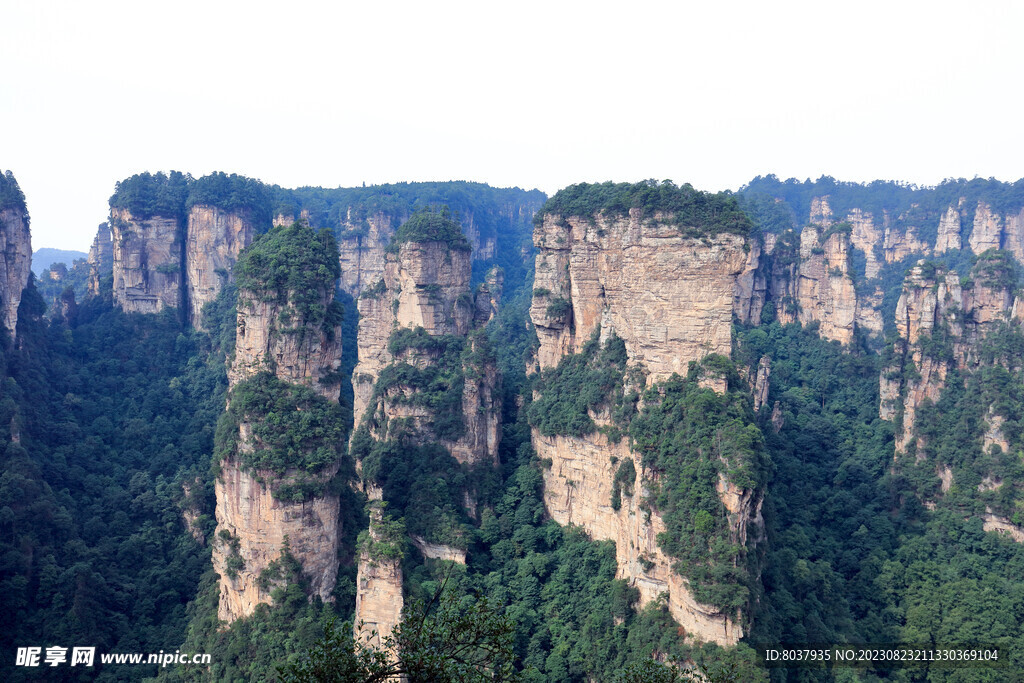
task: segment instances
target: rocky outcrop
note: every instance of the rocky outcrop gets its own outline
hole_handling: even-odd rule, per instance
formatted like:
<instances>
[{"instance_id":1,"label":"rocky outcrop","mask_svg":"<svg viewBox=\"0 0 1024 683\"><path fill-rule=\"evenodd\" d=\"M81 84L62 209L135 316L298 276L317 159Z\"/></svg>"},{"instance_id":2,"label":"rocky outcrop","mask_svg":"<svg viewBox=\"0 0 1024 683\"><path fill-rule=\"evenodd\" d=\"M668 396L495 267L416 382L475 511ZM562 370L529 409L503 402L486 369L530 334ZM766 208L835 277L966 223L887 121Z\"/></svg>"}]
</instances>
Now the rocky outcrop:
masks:
<instances>
[{"instance_id":1,"label":"rocky outcrop","mask_svg":"<svg viewBox=\"0 0 1024 683\"><path fill-rule=\"evenodd\" d=\"M957 250L961 249L961 240L960 233L961 227L960 214L958 209L950 205L940 219L934 253L937 255L949 250Z\"/></svg>"},{"instance_id":2,"label":"rocky outcrop","mask_svg":"<svg viewBox=\"0 0 1024 683\"><path fill-rule=\"evenodd\" d=\"M399 227L414 215L409 210L373 211L359 219L353 207L349 207L342 220L339 242L339 260L342 270L341 289L355 298L382 279L386 265L386 250ZM493 209L480 207L479 212L487 211L493 226L484 230L475 210L464 205L456 216L463 234L469 242L472 262L482 262L494 259L497 247L497 237L493 224L519 230L520 226L527 225L539 206L539 198L525 197L519 201L510 200Z\"/></svg>"},{"instance_id":3,"label":"rocky outcrop","mask_svg":"<svg viewBox=\"0 0 1024 683\"><path fill-rule=\"evenodd\" d=\"M996 253L990 253L976 262L966 286L961 285L959 276L954 272L922 262L911 270L906 279L896 308L895 319L898 337L894 347L893 363L883 371L880 381L881 404L880 415L883 419L894 419L902 414L902 431L897 436L897 452L906 450L913 440L917 407L925 400L938 401L950 368L966 369L977 363L977 342L1010 318L1014 308L1013 281L1003 276L1004 269L1011 267ZM911 363L915 372L906 371Z\"/></svg>"},{"instance_id":4,"label":"rocky outcrop","mask_svg":"<svg viewBox=\"0 0 1024 683\"><path fill-rule=\"evenodd\" d=\"M972 231L969 240L971 250L976 254L981 254L990 249L999 249L1001 245L1002 223L1000 216L992 211L990 206L983 202L979 202L976 208Z\"/></svg>"},{"instance_id":5,"label":"rocky outcrop","mask_svg":"<svg viewBox=\"0 0 1024 683\"><path fill-rule=\"evenodd\" d=\"M764 355L760 360L754 376L753 386L754 392L754 411L757 412L767 403L770 386L770 358Z\"/></svg>"},{"instance_id":6,"label":"rocky outcrop","mask_svg":"<svg viewBox=\"0 0 1024 683\"><path fill-rule=\"evenodd\" d=\"M325 329L321 326L310 326L301 317L293 301L283 304L246 289L240 289L238 295L235 357L227 372L231 386L266 370L272 370L279 379L291 383L307 385L328 399L337 400L340 390L341 381L337 374L341 361L341 326ZM333 300L333 289L323 289L318 294L318 305L326 309Z\"/></svg>"},{"instance_id":7,"label":"rocky outcrop","mask_svg":"<svg viewBox=\"0 0 1024 683\"><path fill-rule=\"evenodd\" d=\"M89 267L88 286L88 292L95 297L100 294L100 281L108 274L112 273L113 263L113 248L110 229L108 223L103 223L98 228L96 235L88 253L87 262Z\"/></svg>"},{"instance_id":8,"label":"rocky outcrop","mask_svg":"<svg viewBox=\"0 0 1024 683\"><path fill-rule=\"evenodd\" d=\"M578 352L600 325L602 339L613 333L624 339L630 362L644 364L651 383L668 378L673 373L686 374L689 363L712 353L728 355L731 350L731 324L735 297L741 299L737 306L751 311L750 295L737 295L739 277L748 270L748 244L744 238L728 232L705 238L691 237L662 215L644 219L636 208L626 217L595 216L587 218L546 215L533 236L538 250L531 317L541 344L536 354L541 368L553 367L563 355Z\"/></svg>"},{"instance_id":9,"label":"rocky outcrop","mask_svg":"<svg viewBox=\"0 0 1024 683\"><path fill-rule=\"evenodd\" d=\"M497 463L501 409L498 372L484 336L470 333L474 325L486 324L495 309L501 288L501 270L492 271L473 299L469 291L471 265L469 252L440 241L404 242L388 255L382 279L359 297L358 363L353 373L354 409L357 425L366 422L376 440L391 438L390 425L402 425L402 432L420 442L441 441L460 463L488 462ZM421 370L439 363L444 352L434 344L409 343L398 350L391 344L394 334L424 334L441 345L461 343L466 351L450 370L461 374L463 433L456 440L436 433L431 426L437 416L413 399L414 390L403 383L383 388L376 385L384 368L397 363L407 363Z\"/></svg>"},{"instance_id":10,"label":"rocky outcrop","mask_svg":"<svg viewBox=\"0 0 1024 683\"><path fill-rule=\"evenodd\" d=\"M800 235L798 253L794 254L793 240L788 240L784 252L777 245L769 290L771 298L775 300L779 320L784 323L798 322L802 324L819 323L819 333L824 338L848 344L854 339L858 309L858 299L850 271L849 232L844 230L828 231L823 234L815 225L804 228Z\"/></svg>"},{"instance_id":11,"label":"rocky outcrop","mask_svg":"<svg viewBox=\"0 0 1024 683\"><path fill-rule=\"evenodd\" d=\"M371 509L370 529L362 534L357 576L357 588L354 621L354 634L357 641L380 650L385 638L392 635L393 630L401 621L401 614L404 603L402 591L403 575L401 565L401 538L389 535L387 527L382 524L380 507L373 505Z\"/></svg>"},{"instance_id":12,"label":"rocky outcrop","mask_svg":"<svg viewBox=\"0 0 1024 683\"><path fill-rule=\"evenodd\" d=\"M602 341L615 335L623 340L630 365L642 365L649 385L667 379L674 373L686 374L690 363L713 353L731 355L731 320L759 321L767 289L760 246L732 233L698 236L665 214L644 215L638 208L623 216L599 212L591 216L545 215L533 234L537 253L531 318L538 334L537 369L553 368L566 355L578 353L599 329ZM532 445L544 468L544 502L550 516L561 524L578 525L594 538L616 542L617 576L639 589L643 604L667 593L669 610L687 635L725 645L737 643L743 634L741 622L693 599L688 583L656 541L665 527L659 512L647 506L648 482L657 481L657 474L643 470L640 456L632 452L627 438L612 443L601 431L585 436L548 436L533 428ZM731 489L727 482L719 489L736 542L745 543L749 525L757 523L760 495ZM639 475L632 486L612 498L618 466L630 461ZM767 392L767 366L758 369L761 393ZM726 390L724 378L713 378L706 384L719 391ZM607 417L591 415L599 425L610 426Z\"/></svg>"},{"instance_id":13,"label":"rocky outcrop","mask_svg":"<svg viewBox=\"0 0 1024 683\"><path fill-rule=\"evenodd\" d=\"M415 547L420 551L424 558L431 559L438 559L453 562L464 565L466 564L466 550L446 545L429 543L419 536L412 536L410 540Z\"/></svg>"},{"instance_id":14,"label":"rocky outcrop","mask_svg":"<svg viewBox=\"0 0 1024 683\"><path fill-rule=\"evenodd\" d=\"M737 278L734 289L733 306L733 314L740 323L756 325L760 323L763 309L767 301L768 287L767 270L764 266L765 260L764 255L769 253L774 245L775 235L768 234L764 236L765 241L764 245L755 241L750 242L746 266Z\"/></svg>"},{"instance_id":15,"label":"rocky outcrop","mask_svg":"<svg viewBox=\"0 0 1024 683\"><path fill-rule=\"evenodd\" d=\"M23 291L27 284L31 269L32 248L28 214L23 208L15 206L0 209L0 251L2 255L0 262L0 306L2 310L4 327L12 340L17 334L18 310L21 302Z\"/></svg>"},{"instance_id":16,"label":"rocky outcrop","mask_svg":"<svg viewBox=\"0 0 1024 683\"><path fill-rule=\"evenodd\" d=\"M884 233L875 226L873 215L858 208L854 208L845 220L852 225L850 241L852 246L863 252L865 256L865 270L864 277L869 280L878 277L881 269L881 264L876 253L876 246L882 244Z\"/></svg>"},{"instance_id":17,"label":"rocky outcrop","mask_svg":"<svg viewBox=\"0 0 1024 683\"><path fill-rule=\"evenodd\" d=\"M884 259L886 263L898 262L913 254L927 255L931 253L930 246L918 238L918 228L911 225L902 230L890 226L886 228L883 246Z\"/></svg>"},{"instance_id":18,"label":"rocky outcrop","mask_svg":"<svg viewBox=\"0 0 1024 683\"><path fill-rule=\"evenodd\" d=\"M177 218L157 216L137 220L128 209L111 207L110 222L113 238L113 254L114 302L126 312L139 313L157 313L166 308L181 308L183 295L182 281L183 232Z\"/></svg>"},{"instance_id":19,"label":"rocky outcrop","mask_svg":"<svg viewBox=\"0 0 1024 683\"><path fill-rule=\"evenodd\" d=\"M674 560L662 552L656 537L666 530L658 514L645 511L641 506L648 493L643 483L653 475L642 470L639 456L631 452L626 440L613 444L601 433L579 438L561 436L547 437L534 430L533 445L542 461L551 460L551 466L543 468L545 506L552 518L560 524L581 526L594 539L615 541L618 567L616 577L627 581L639 590L641 605L656 600L667 592L669 611L687 635L724 645L735 645L743 635L742 625L711 607L698 603L693 599L686 579L673 568ZM738 537L746 537L748 525L759 517L760 499L741 491L723 490L722 500L733 505L729 515L735 517L732 527ZM639 475L632 494L621 494L621 508L616 510L611 506L613 481L617 464L631 458Z\"/></svg>"},{"instance_id":20,"label":"rocky outcrop","mask_svg":"<svg viewBox=\"0 0 1024 683\"><path fill-rule=\"evenodd\" d=\"M215 299L225 283L232 280L232 270L242 249L250 244L255 235L253 222L248 211L228 212L214 206L196 205L189 210L185 251L185 281L188 306L189 322L197 329L202 329L202 310L204 305Z\"/></svg>"},{"instance_id":21,"label":"rocky outcrop","mask_svg":"<svg viewBox=\"0 0 1024 683\"><path fill-rule=\"evenodd\" d=\"M495 266L490 269L485 277L485 281L478 286L474 298L475 305L473 325L477 327L483 327L496 315L501 301L504 284L504 271L500 266Z\"/></svg>"},{"instance_id":22,"label":"rocky outcrop","mask_svg":"<svg viewBox=\"0 0 1024 683\"><path fill-rule=\"evenodd\" d=\"M217 531L213 544L213 562L215 571L220 575L220 596L218 618L228 623L252 614L258 605L272 602L271 592L281 584L286 551L298 562L309 584L310 594L331 602L338 568L337 552L338 546L339 500L337 496L325 495L303 502L285 502L274 497L269 487L241 469L237 463L227 463L222 468L215 487ZM334 474L335 468L319 475L327 480Z\"/></svg>"},{"instance_id":23,"label":"rocky outcrop","mask_svg":"<svg viewBox=\"0 0 1024 683\"><path fill-rule=\"evenodd\" d=\"M1004 535L1017 543L1024 543L1024 528L1013 524L1009 519L988 512L982 516L984 532L996 532Z\"/></svg>"},{"instance_id":24,"label":"rocky outcrop","mask_svg":"<svg viewBox=\"0 0 1024 683\"><path fill-rule=\"evenodd\" d=\"M1003 241L1003 248L1011 252L1018 263L1024 263L1024 207L1018 213L1009 212L1005 217L1005 223Z\"/></svg>"},{"instance_id":25,"label":"rocky outcrop","mask_svg":"<svg viewBox=\"0 0 1024 683\"><path fill-rule=\"evenodd\" d=\"M215 483L217 530L213 547L213 564L220 577L219 618L227 622L250 615L258 604L271 602L273 589L290 579L288 569L297 565L312 594L330 602L338 570L339 497L326 486L339 470L339 460L302 467L301 444L289 446L284 457L292 461L273 471L245 465L247 457L255 453L268 453L281 445L262 442L260 426L288 430L296 428L287 422L305 410L316 409L317 401L338 402L340 380L336 377L341 355L341 330L332 316L336 269L334 239L298 225L278 228L242 257L250 259L245 281L239 280L236 351L228 370L228 413L238 427L225 437L218 435L219 473ZM240 383L256 378L256 384L244 384L246 393L255 394L265 371L277 377L267 384L274 392L272 409L266 402L246 402L245 394L235 395ZM320 396L290 405L286 392L292 385L305 385ZM309 291L298 292L277 281L292 282L300 276ZM333 448L340 455L340 443L314 444L316 449ZM301 262L284 262L285 254L301 254ZM296 272L284 277L280 271L287 266ZM272 272L276 285L264 280ZM311 279L304 277L308 273L318 273ZM289 495L277 495L288 487Z\"/></svg>"},{"instance_id":26,"label":"rocky outcrop","mask_svg":"<svg viewBox=\"0 0 1024 683\"><path fill-rule=\"evenodd\" d=\"M349 211L349 218L343 226L339 244L339 260L341 267L341 289L357 299L362 291L379 281L383 276L385 261L385 250L395 231L391 216L378 212L368 215L362 225L354 225L351 221L351 211Z\"/></svg>"}]
</instances>

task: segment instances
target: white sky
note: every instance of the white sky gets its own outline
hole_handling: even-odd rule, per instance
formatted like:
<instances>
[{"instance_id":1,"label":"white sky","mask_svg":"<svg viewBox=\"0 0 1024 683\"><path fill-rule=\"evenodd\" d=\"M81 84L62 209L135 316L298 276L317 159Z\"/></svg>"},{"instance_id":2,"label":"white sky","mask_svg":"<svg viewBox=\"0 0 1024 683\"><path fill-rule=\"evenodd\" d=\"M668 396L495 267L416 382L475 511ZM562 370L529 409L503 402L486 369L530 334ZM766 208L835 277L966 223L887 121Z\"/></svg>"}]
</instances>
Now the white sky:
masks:
<instances>
[{"instance_id":1,"label":"white sky","mask_svg":"<svg viewBox=\"0 0 1024 683\"><path fill-rule=\"evenodd\" d=\"M994 176L1007 181L1024 176L1024 46L1024 2L712 2L503 2L298 2L0 0L0 169L13 169L28 199L34 245L87 250L116 181L137 172L177 169L198 176L220 169L287 186L341 186L410 180L472 180L553 192L571 182L668 178L708 190L734 189L758 174L865 181L879 178L933 184L946 177Z\"/></svg>"}]
</instances>

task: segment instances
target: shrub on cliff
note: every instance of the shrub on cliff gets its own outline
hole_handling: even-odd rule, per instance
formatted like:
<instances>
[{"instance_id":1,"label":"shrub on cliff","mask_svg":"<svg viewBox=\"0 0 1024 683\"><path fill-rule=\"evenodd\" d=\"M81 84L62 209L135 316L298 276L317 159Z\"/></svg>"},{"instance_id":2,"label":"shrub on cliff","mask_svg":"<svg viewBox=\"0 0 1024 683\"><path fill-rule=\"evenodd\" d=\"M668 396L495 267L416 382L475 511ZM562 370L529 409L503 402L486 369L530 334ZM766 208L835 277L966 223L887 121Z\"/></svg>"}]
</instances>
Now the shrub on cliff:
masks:
<instances>
[{"instance_id":1,"label":"shrub on cliff","mask_svg":"<svg viewBox=\"0 0 1024 683\"><path fill-rule=\"evenodd\" d=\"M598 214L616 217L627 216L632 209L639 209L643 218L651 218L658 213L666 215L666 220L679 226L689 236L716 235L722 233L731 233L746 236L750 233L752 224L740 207L735 197L728 193L709 193L696 190L689 184L677 186L671 181L648 180L640 183L617 183L607 182L599 184L581 183L562 189L546 202L533 219L538 226L546 215L595 219Z\"/></svg>"},{"instance_id":2,"label":"shrub on cliff","mask_svg":"<svg viewBox=\"0 0 1024 683\"><path fill-rule=\"evenodd\" d=\"M147 219L156 216L181 219L184 214L186 200L192 180L191 176L177 171L171 171L169 175L161 172L154 174L143 172L116 183L114 194L109 199L109 207L127 209L135 219Z\"/></svg>"},{"instance_id":3,"label":"shrub on cliff","mask_svg":"<svg viewBox=\"0 0 1024 683\"><path fill-rule=\"evenodd\" d=\"M322 302L328 292L333 292L336 280L340 277L337 242L329 230L317 231L307 225L296 223L289 226L280 226L259 237L241 253L234 272L239 289L249 291L261 300L292 307L306 326L322 325L326 332L341 322L342 310L339 303L332 301L326 308Z\"/></svg>"},{"instance_id":4,"label":"shrub on cliff","mask_svg":"<svg viewBox=\"0 0 1024 683\"><path fill-rule=\"evenodd\" d=\"M469 241L463 234L460 224L453 219L447 207L443 207L439 212L431 209L422 209L413 214L411 218L399 227L387 249L391 253L396 252L401 244L412 242L441 242L446 244L450 249L464 251L471 251L472 247Z\"/></svg>"}]
</instances>

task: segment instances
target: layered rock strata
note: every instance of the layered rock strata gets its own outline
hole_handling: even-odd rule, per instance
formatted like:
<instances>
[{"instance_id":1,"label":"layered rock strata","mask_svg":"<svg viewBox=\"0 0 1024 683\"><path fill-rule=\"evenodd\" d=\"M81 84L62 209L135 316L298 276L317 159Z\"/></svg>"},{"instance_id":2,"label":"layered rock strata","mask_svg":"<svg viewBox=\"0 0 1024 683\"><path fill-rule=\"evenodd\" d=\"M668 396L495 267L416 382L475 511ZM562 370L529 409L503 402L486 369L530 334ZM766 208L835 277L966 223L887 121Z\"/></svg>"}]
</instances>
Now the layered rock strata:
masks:
<instances>
[{"instance_id":1,"label":"layered rock strata","mask_svg":"<svg viewBox=\"0 0 1024 683\"><path fill-rule=\"evenodd\" d=\"M189 210L185 251L185 278L189 320L196 329L202 329L202 310L204 305L214 300L225 284L233 279L232 270L241 251L251 243L255 235L254 225L248 211L227 212L215 206L195 205Z\"/></svg>"},{"instance_id":2,"label":"layered rock strata","mask_svg":"<svg viewBox=\"0 0 1024 683\"><path fill-rule=\"evenodd\" d=\"M382 279L359 298L358 363L353 373L354 409L357 425L368 419L374 438L389 439L388 425L401 424L420 442L439 440L428 426L435 417L430 410L407 400L413 389L401 384L375 391L378 378L387 366L404 362L421 369L438 362L438 351L433 348L404 348L396 354L392 352L390 341L398 331L414 332L419 330L443 343L451 337L462 339L469 352L463 366L462 413L466 431L456 441L443 441L455 458L464 463L497 462L497 450L500 437L500 410L499 377L492 358L473 360L476 351L484 351L485 338L469 334L475 323L486 324L500 295L499 275L496 271L478 291L475 302L469 291L470 253L439 241L427 242L405 242L388 255Z\"/></svg>"},{"instance_id":3,"label":"layered rock strata","mask_svg":"<svg viewBox=\"0 0 1024 683\"><path fill-rule=\"evenodd\" d=\"M687 635L724 645L735 645L744 634L741 624L708 605L702 605L693 599L687 580L674 569L675 561L661 550L656 537L666 529L659 514L645 511L642 506L649 493L644 482L657 478L642 469L640 456L631 451L626 440L611 444L601 432L585 437L544 436L534 429L532 442L539 458L551 460L551 466L543 469L545 507L552 518L560 524L581 526L593 539L615 541L618 578L624 579L640 591L640 605L656 600L667 592L669 611ZM748 491L734 491L723 485L720 495L729 512L738 540L745 543L748 526L760 524L760 499ZM630 458L639 476L632 494L621 493L621 506L617 511L611 505L613 481L618 464Z\"/></svg>"},{"instance_id":4,"label":"layered rock strata","mask_svg":"<svg viewBox=\"0 0 1024 683\"><path fill-rule=\"evenodd\" d=\"M158 216L142 219L135 218L128 209L111 207L110 222L113 239L113 290L115 303L126 312L145 313L157 313L166 308L180 308L183 302L182 270L184 234L177 218Z\"/></svg>"},{"instance_id":5,"label":"layered rock strata","mask_svg":"<svg viewBox=\"0 0 1024 683\"><path fill-rule=\"evenodd\" d=\"M651 384L670 378L673 373L686 374L690 363L713 353L730 355L732 318L759 319L767 283L760 271L761 247L731 232L697 238L664 213L646 217L637 208L624 217L598 213L590 217L546 215L533 234L537 249L535 287L531 315L540 343L537 353L538 369L554 368L565 355L578 353L599 328L601 339L616 335L624 340L629 364L642 366ZM640 456L631 451L627 438L612 444L601 431L585 436L546 436L534 427L531 441L539 459L544 463L544 503L549 513L558 523L579 525L595 539L615 541L619 576L638 588L644 604L667 593L669 610L688 635L724 645L736 644L744 633L739 621L693 599L687 580L673 568L674 560L662 551L656 538L665 528L659 512L643 506L648 496L647 482L657 480L656 473L644 471ZM733 491L727 481L718 489L737 542L745 543L749 524L757 524L760 497L751 492ZM633 490L621 493L618 510L612 504L616 465L630 460L639 476ZM717 377L707 385L724 391L725 379ZM607 416L592 415L599 426L608 424Z\"/></svg>"},{"instance_id":6,"label":"layered rock strata","mask_svg":"<svg viewBox=\"0 0 1024 683\"><path fill-rule=\"evenodd\" d=\"M816 225L809 225L800 232L798 245L791 238L777 245L773 251L772 271L769 286L770 298L775 301L777 318L783 323L799 322L803 324L818 323L820 335L824 338L848 344L853 340L858 316L858 299L850 271L850 232L842 230L823 233Z\"/></svg>"},{"instance_id":7,"label":"layered rock strata","mask_svg":"<svg viewBox=\"0 0 1024 683\"><path fill-rule=\"evenodd\" d=\"M241 463L246 454L266 450L254 427L268 416L258 411L240 416L236 435L231 437L237 444L237 456L223 458L215 485L217 529L213 550L214 567L220 576L219 619L228 622L250 615L258 604L270 602L288 554L297 560L312 594L330 602L338 568L339 499L326 485L339 469L336 461L311 472L291 468L282 472L250 470ZM272 292L245 287L239 290L236 353L228 371L230 407L236 399L234 392L238 385L266 371L289 385L305 385L327 400L338 402L340 380L336 377L341 355L341 329L325 320L302 318L298 291ZM328 275L319 279L309 310L332 311L335 282ZM283 500L274 494L278 485L301 479L321 492ZM327 263L290 264L295 268L332 270L336 265L331 254ZM313 231L284 233L305 245Z\"/></svg>"},{"instance_id":8,"label":"layered rock strata","mask_svg":"<svg viewBox=\"0 0 1024 683\"><path fill-rule=\"evenodd\" d=\"M686 375L689 363L712 353L727 355L731 352L731 326L734 306L750 311L754 287L739 277L747 271L749 243L737 234L724 233L708 238L688 237L684 230L661 217L643 218L637 208L626 217L598 216L587 218L547 215L534 232L534 242L538 250L531 315L540 344L536 357L541 368L553 367L565 354L578 353L599 327L602 340L613 333L624 339L630 362L644 364L651 383L666 379L674 373ZM738 294L745 288L752 294Z\"/></svg>"},{"instance_id":9,"label":"layered rock strata","mask_svg":"<svg viewBox=\"0 0 1024 683\"><path fill-rule=\"evenodd\" d=\"M906 279L895 312L897 334L892 365L883 371L880 380L880 417L891 420L902 414L902 428L897 437L897 452L905 451L913 441L917 407L925 400L937 401L945 384L945 379L950 368L966 369L977 362L977 342L1011 317L1014 309L1013 293L1008 282L999 278L1000 260L982 259L976 264L966 287L961 285L959 276L954 272L922 262L911 270ZM936 341L949 346L948 357L937 351ZM911 363L915 372L906 371Z\"/></svg>"},{"instance_id":10,"label":"layered rock strata","mask_svg":"<svg viewBox=\"0 0 1024 683\"><path fill-rule=\"evenodd\" d=\"M380 650L386 638L392 635L394 628L399 625L404 601L402 590L403 575L401 565L402 556L400 549L403 541L399 538L388 537L382 523L380 506L372 506L370 525L361 545L357 574L357 587L354 626L354 635L357 641Z\"/></svg>"},{"instance_id":11,"label":"layered rock strata","mask_svg":"<svg viewBox=\"0 0 1024 683\"><path fill-rule=\"evenodd\" d=\"M265 370L271 370L280 379L287 382L306 385L326 398L337 401L340 390L341 381L337 373L341 363L341 326L326 329L310 325L300 315L292 299L285 303L269 299L265 295L242 288L238 294L235 356L228 370L229 384L232 386ZM318 305L326 309L333 300L333 290L323 289L318 294Z\"/></svg>"}]
</instances>

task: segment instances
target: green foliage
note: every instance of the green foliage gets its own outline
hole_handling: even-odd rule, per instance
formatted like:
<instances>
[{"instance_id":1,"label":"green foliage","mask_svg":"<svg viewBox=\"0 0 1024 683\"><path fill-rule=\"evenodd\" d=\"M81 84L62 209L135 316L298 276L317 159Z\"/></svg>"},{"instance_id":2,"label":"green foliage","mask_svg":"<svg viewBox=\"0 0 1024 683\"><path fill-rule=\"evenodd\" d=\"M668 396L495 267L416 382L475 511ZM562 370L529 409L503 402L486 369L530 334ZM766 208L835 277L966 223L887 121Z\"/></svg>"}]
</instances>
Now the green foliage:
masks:
<instances>
[{"instance_id":1,"label":"green foliage","mask_svg":"<svg viewBox=\"0 0 1024 683\"><path fill-rule=\"evenodd\" d=\"M563 297L558 297L552 300L551 300L545 310L546 315L548 318L557 319L562 318L568 315L572 312L572 303Z\"/></svg>"},{"instance_id":2,"label":"green foliage","mask_svg":"<svg viewBox=\"0 0 1024 683\"><path fill-rule=\"evenodd\" d=\"M395 355L411 350L427 355L432 360L421 367L404 361L389 365L381 371L369 403L372 408L382 399L394 404L405 404L426 407L430 412L429 426L436 438L445 441L455 441L465 433L465 422L462 410L462 395L465 381L464 358L467 348L462 338L452 335L431 336L421 328L396 330L389 340L389 347Z\"/></svg>"},{"instance_id":3,"label":"green foliage","mask_svg":"<svg viewBox=\"0 0 1024 683\"><path fill-rule=\"evenodd\" d=\"M734 197L728 193L713 194L698 191L688 184L677 186L670 181L649 180L641 183L607 183L597 184L581 183L562 189L552 197L534 217L534 222L539 225L545 216L594 218L600 213L612 216L627 216L631 209L640 209L644 217L651 218L657 213L666 214L671 222L683 229L687 236L716 235L722 233L731 233L746 236L751 232L751 220L745 215Z\"/></svg>"},{"instance_id":4,"label":"green foliage","mask_svg":"<svg viewBox=\"0 0 1024 683\"><path fill-rule=\"evenodd\" d=\"M371 286L363 290L358 298L377 299L386 291L386 285L383 278L381 278Z\"/></svg>"},{"instance_id":5,"label":"green foliage","mask_svg":"<svg viewBox=\"0 0 1024 683\"><path fill-rule=\"evenodd\" d=\"M281 680L287 683L369 682L404 678L412 683L448 683L476 681L511 681L520 679L512 667L513 649L513 628L509 618L498 613L485 596L462 597L441 585L428 604L414 600L405 606L401 623L389 634L379 634L384 648L398 653L395 658L352 638L352 624L346 622L338 630L332 621L326 625L325 636L298 660L283 666Z\"/></svg>"},{"instance_id":6,"label":"green foliage","mask_svg":"<svg viewBox=\"0 0 1024 683\"><path fill-rule=\"evenodd\" d=\"M387 248L388 252L397 252L400 245L409 242L423 243L428 242L440 242L446 244L449 249L461 251L471 251L472 247L467 238L463 235L461 225L453 219L447 206L438 211L427 208L416 211L412 216L399 227Z\"/></svg>"},{"instance_id":7,"label":"green foliage","mask_svg":"<svg viewBox=\"0 0 1024 683\"><path fill-rule=\"evenodd\" d=\"M601 348L596 334L579 353L563 357L556 368L544 371L535 381L534 389L541 394L528 408L528 421L548 437L557 434L580 436L594 432L596 427L590 413L602 406L610 405L619 416L619 422L625 426L636 399L635 394L625 394L623 379L627 373L627 358L624 340L613 334Z\"/></svg>"},{"instance_id":8,"label":"green foliage","mask_svg":"<svg viewBox=\"0 0 1024 683\"><path fill-rule=\"evenodd\" d=\"M265 229L270 227L271 209L270 189L260 181L235 174L227 174L223 172L215 172L192 181L185 205L186 211L196 205L212 206L228 212L245 212L258 228Z\"/></svg>"},{"instance_id":9,"label":"green foliage","mask_svg":"<svg viewBox=\"0 0 1024 683\"><path fill-rule=\"evenodd\" d=\"M636 470L632 459L625 459L619 466L613 478L613 485L611 497L611 504L614 510L619 510L621 507L621 495L624 490L628 496L632 496L636 477Z\"/></svg>"},{"instance_id":10,"label":"green foliage","mask_svg":"<svg viewBox=\"0 0 1024 683\"><path fill-rule=\"evenodd\" d=\"M308 387L283 382L271 373L263 372L238 384L232 389L228 409L218 421L214 454L216 464L225 461L236 462L245 470L259 479L269 474L275 475L274 496L284 499L303 500L321 493L326 482L317 475L338 463L343 452L344 423L339 405L320 396ZM239 448L239 425L244 422L249 424L251 432L250 448Z\"/></svg>"},{"instance_id":11,"label":"green foliage","mask_svg":"<svg viewBox=\"0 0 1024 683\"><path fill-rule=\"evenodd\" d=\"M369 504L371 508L369 529L360 533L357 542L357 548L358 552L367 554L373 562L379 562L401 560L404 552L406 527L403 521L394 519L384 511L386 504L380 501L373 501Z\"/></svg>"},{"instance_id":12,"label":"green foliage","mask_svg":"<svg viewBox=\"0 0 1024 683\"><path fill-rule=\"evenodd\" d=\"M467 470L453 458L447 449L436 443L418 445L395 439L373 441L364 425L354 434L351 455L362 462L363 478L381 487L390 510L403 519L409 533L423 537L429 542L465 548L467 541L468 523L462 499L468 483Z\"/></svg>"},{"instance_id":13,"label":"green foliage","mask_svg":"<svg viewBox=\"0 0 1024 683\"><path fill-rule=\"evenodd\" d=\"M111 208L127 209L135 219L145 220L157 216L181 220L184 216L186 200L192 180L191 176L172 170L169 175L162 172L154 174L144 172L118 182L109 202Z\"/></svg>"},{"instance_id":14,"label":"green foliage","mask_svg":"<svg viewBox=\"0 0 1024 683\"><path fill-rule=\"evenodd\" d=\"M210 564L209 552L192 537L180 518L185 505L201 516L197 527L209 533L213 509L212 487L202 479L212 447L214 422L223 409L226 384L223 364L209 352L206 336L182 331L174 315L126 316L98 296L82 303L75 325L51 324L37 317L43 301L31 285L24 293L19 331L22 347L0 351L0 410L2 414L0 480L0 608L8 618L0 643L7 652L29 643L88 643L105 652L159 651L182 641L187 623L187 605L195 597L200 577ZM13 658L0 662L0 678L10 681L37 680L39 672L15 667ZM137 671L119 671L126 678L152 676L156 667L139 667ZM20 432L20 444L10 439L12 425Z\"/></svg>"},{"instance_id":15,"label":"green foliage","mask_svg":"<svg viewBox=\"0 0 1024 683\"><path fill-rule=\"evenodd\" d=\"M12 171L8 170L0 174L0 211L8 209L15 209L27 214L25 197Z\"/></svg>"},{"instance_id":16,"label":"green foliage","mask_svg":"<svg viewBox=\"0 0 1024 683\"><path fill-rule=\"evenodd\" d=\"M1006 251L991 249L979 255L971 272L971 276L983 286L993 289L1014 291L1017 287L1020 279L1018 272L1019 267L1010 253Z\"/></svg>"},{"instance_id":17,"label":"green foliage","mask_svg":"<svg viewBox=\"0 0 1024 683\"><path fill-rule=\"evenodd\" d=\"M628 432L634 450L642 456L644 466L660 473L660 483L652 503L661 513L667 530L657 538L665 553L680 560L676 568L689 578L696 599L727 611L742 608L749 600L750 579L741 561L743 549L732 540L725 511L715 488L720 474L739 488L754 489L764 485L768 462L763 450L763 436L753 420L748 397L738 388L722 393L699 387L699 368L695 367L687 379L675 378L650 389L643 396L643 409L630 423ZM734 377L735 373L729 360L721 357L709 357L704 361L716 376Z\"/></svg>"},{"instance_id":18,"label":"green foliage","mask_svg":"<svg viewBox=\"0 0 1024 683\"><path fill-rule=\"evenodd\" d=\"M335 282L340 276L337 244L332 234L325 230L317 231L299 222L289 226L280 226L261 236L242 252L234 269L238 289L253 293L263 301L274 302L293 310L300 320L301 329L318 325L328 333L339 324L343 315L341 305L333 300L326 307L323 303L324 297L335 290Z\"/></svg>"}]
</instances>

